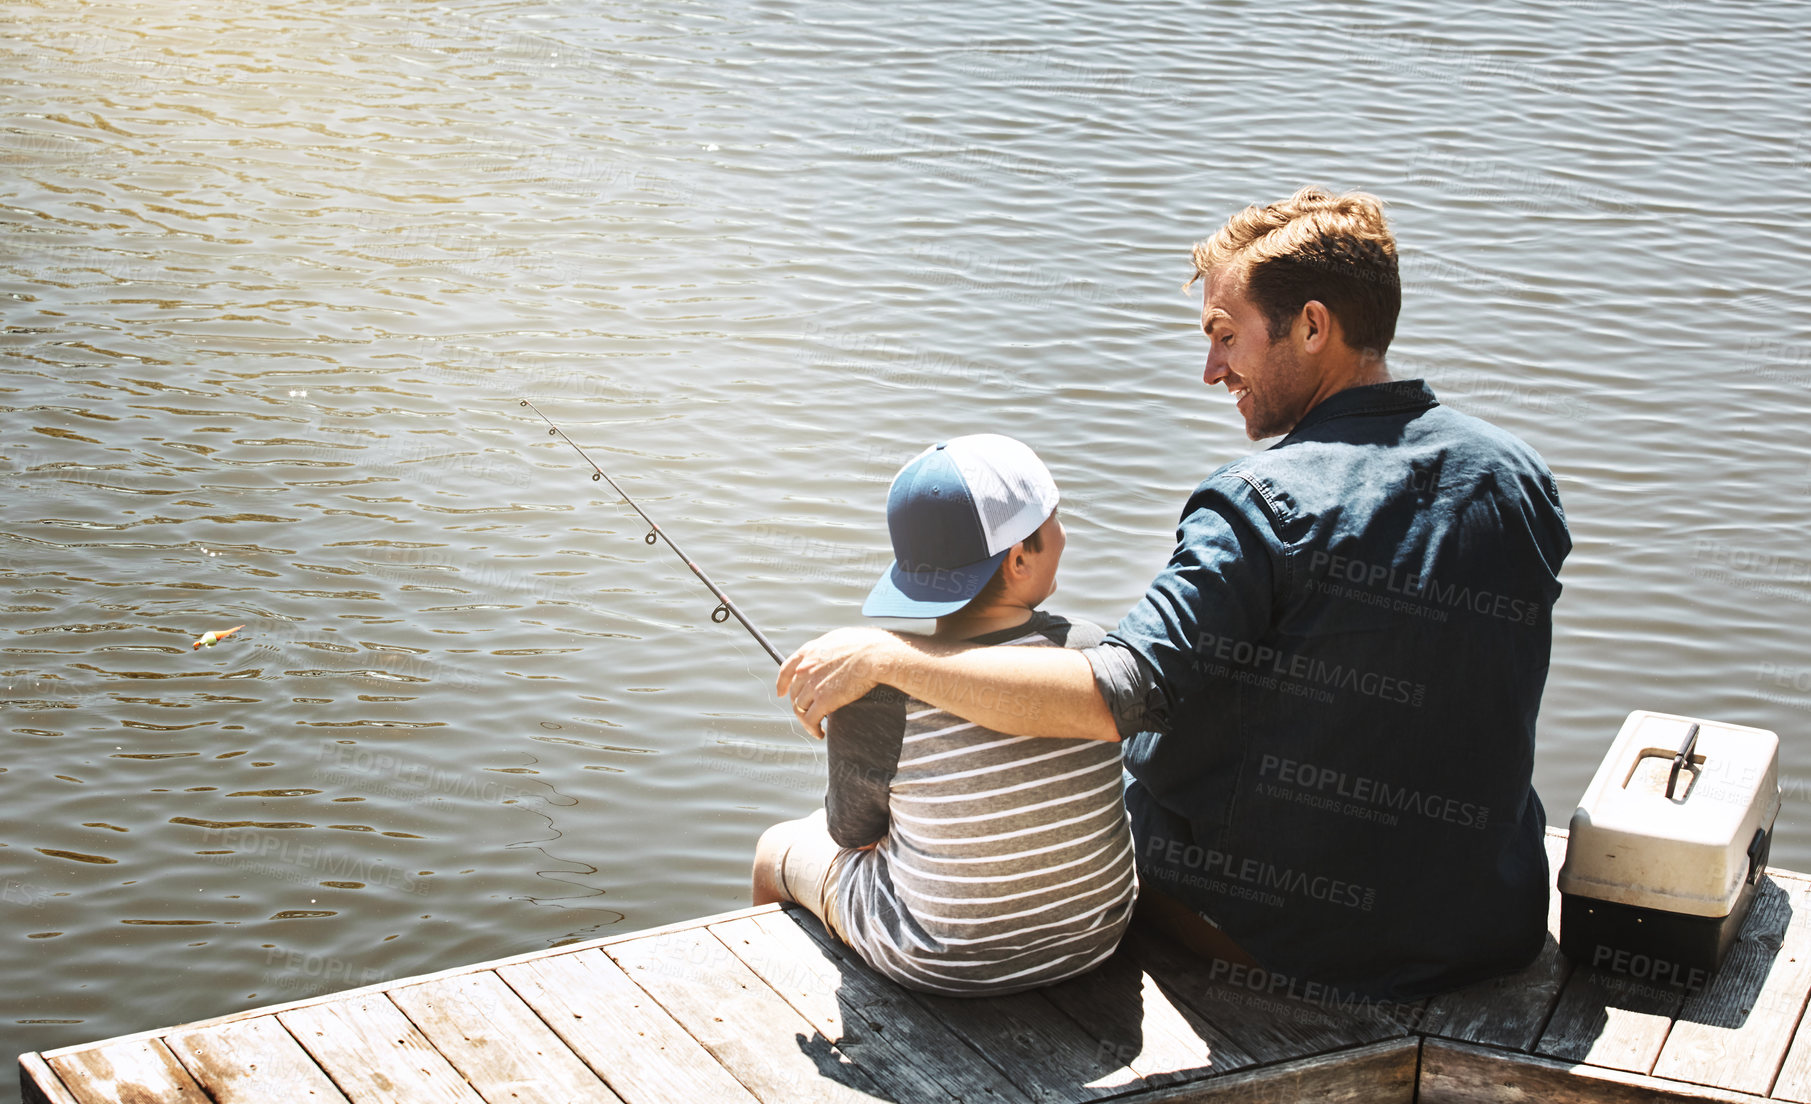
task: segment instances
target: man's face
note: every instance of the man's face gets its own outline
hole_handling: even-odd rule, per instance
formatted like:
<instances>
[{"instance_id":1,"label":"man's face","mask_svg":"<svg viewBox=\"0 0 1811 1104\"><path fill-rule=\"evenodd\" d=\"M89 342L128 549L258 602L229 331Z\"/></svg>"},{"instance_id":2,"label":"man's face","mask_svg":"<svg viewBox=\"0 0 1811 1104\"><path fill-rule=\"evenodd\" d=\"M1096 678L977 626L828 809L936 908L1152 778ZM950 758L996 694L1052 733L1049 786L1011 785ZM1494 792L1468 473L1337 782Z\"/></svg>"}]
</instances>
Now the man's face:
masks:
<instances>
[{"instance_id":1,"label":"man's face","mask_svg":"<svg viewBox=\"0 0 1811 1104\"><path fill-rule=\"evenodd\" d=\"M1243 417L1248 438L1254 441L1289 432L1312 405L1318 384L1314 371L1302 361L1296 349L1293 332L1284 334L1272 345L1264 316L1247 297L1242 274L1226 268L1215 269L1204 282L1202 327L1211 344L1203 379L1207 385L1225 383Z\"/></svg>"}]
</instances>

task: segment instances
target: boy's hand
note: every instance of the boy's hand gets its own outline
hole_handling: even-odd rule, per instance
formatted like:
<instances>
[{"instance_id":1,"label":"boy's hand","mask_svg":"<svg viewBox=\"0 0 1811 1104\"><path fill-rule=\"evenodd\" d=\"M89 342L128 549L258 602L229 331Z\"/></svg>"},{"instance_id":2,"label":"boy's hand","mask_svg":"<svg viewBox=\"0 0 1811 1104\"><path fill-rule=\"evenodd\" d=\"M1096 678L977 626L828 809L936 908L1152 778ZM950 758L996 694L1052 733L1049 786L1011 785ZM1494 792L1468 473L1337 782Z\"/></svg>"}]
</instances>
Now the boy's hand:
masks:
<instances>
[{"instance_id":1,"label":"boy's hand","mask_svg":"<svg viewBox=\"0 0 1811 1104\"><path fill-rule=\"evenodd\" d=\"M795 716L812 736L823 739L822 722L829 713L862 697L880 683L886 651L898 643L896 636L883 630L870 628L842 628L820 636L800 647L783 663L776 682L776 694L790 694Z\"/></svg>"}]
</instances>

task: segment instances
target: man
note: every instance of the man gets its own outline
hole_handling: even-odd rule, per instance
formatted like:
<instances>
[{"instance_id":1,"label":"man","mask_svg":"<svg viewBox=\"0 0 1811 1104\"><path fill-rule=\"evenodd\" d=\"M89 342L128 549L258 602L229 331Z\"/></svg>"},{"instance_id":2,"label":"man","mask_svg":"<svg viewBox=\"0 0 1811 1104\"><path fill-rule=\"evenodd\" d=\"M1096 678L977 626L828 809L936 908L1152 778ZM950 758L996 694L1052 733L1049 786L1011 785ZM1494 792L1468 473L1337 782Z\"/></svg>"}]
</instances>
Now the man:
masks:
<instances>
[{"instance_id":1,"label":"man","mask_svg":"<svg viewBox=\"0 0 1811 1104\"><path fill-rule=\"evenodd\" d=\"M1384 358L1401 304L1395 245L1376 199L1309 188L1282 202L1243 210L1193 253L1210 348L1204 382L1227 386L1253 440L1285 434L1277 445L1224 466L1201 483L1184 507L1170 563L1099 649L960 649L869 630L840 630L807 644L783 666L779 681L808 730L880 681L1000 732L1126 739L1127 793L1145 899L1168 896L1228 963L1252 960L1294 991L1407 1001L1515 969L1530 961L1544 941L1548 885L1543 810L1531 784L1535 718L1547 671L1558 570L1571 545L1552 475L1529 446L1488 424L1442 407L1422 381L1390 381Z\"/></svg>"}]
</instances>

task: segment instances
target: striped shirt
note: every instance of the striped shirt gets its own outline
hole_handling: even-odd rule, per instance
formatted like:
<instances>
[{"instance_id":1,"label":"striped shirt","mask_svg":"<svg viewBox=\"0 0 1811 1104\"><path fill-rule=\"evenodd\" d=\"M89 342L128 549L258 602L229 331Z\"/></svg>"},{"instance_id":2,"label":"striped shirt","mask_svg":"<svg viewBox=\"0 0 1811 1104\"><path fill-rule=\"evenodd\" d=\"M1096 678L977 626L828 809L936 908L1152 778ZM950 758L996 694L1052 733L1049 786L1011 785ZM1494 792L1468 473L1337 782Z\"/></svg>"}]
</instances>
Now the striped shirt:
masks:
<instances>
[{"instance_id":1,"label":"striped shirt","mask_svg":"<svg viewBox=\"0 0 1811 1104\"><path fill-rule=\"evenodd\" d=\"M1044 985L1087 971L1112 953L1129 920L1136 891L1131 835L1123 805L1120 744L1096 740L1004 736L884 686L829 716L827 820L831 837L844 848L875 847L846 854L835 890L840 934L875 970L912 989L950 995L999 995ZM1105 635L1098 626L1037 613L1025 625L975 638L977 644L1090 647Z\"/></svg>"}]
</instances>

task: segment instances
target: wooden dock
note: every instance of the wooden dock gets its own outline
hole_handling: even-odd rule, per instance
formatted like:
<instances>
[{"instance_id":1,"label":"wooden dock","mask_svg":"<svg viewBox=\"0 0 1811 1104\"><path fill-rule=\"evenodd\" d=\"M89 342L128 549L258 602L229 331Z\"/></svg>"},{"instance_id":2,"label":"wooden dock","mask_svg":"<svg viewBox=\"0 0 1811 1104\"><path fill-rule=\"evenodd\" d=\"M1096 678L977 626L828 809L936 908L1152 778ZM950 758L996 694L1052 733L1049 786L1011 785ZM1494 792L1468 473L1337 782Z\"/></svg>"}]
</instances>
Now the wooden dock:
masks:
<instances>
[{"instance_id":1,"label":"wooden dock","mask_svg":"<svg viewBox=\"0 0 1811 1104\"><path fill-rule=\"evenodd\" d=\"M1708 987L1695 994L1573 966L1552 942L1525 972L1408 1007L1350 1009L1309 994L1270 993L1265 979L1199 960L1138 929L1103 968L1060 985L1014 997L964 1000L917 996L875 975L800 909L760 907L20 1058L25 1104L317 1102L628 1102L999 1101L1258 1102L1789 1101L1811 1104L1811 1027L1800 1028L1811 985L1811 877L1770 870L1736 947ZM1555 830L1547 842L1557 871L1566 837Z\"/></svg>"}]
</instances>

